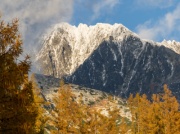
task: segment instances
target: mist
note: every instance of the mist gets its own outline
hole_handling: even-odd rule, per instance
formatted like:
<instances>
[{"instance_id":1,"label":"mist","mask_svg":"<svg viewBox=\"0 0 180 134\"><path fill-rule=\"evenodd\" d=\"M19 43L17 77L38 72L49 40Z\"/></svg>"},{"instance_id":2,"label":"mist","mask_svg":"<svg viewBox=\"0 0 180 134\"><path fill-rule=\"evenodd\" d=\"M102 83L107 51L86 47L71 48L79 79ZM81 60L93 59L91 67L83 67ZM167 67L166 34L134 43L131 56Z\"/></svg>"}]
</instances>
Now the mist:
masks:
<instances>
[{"instance_id":1,"label":"mist","mask_svg":"<svg viewBox=\"0 0 180 134\"><path fill-rule=\"evenodd\" d=\"M0 9L1 19L5 21L6 22L10 22L15 18L19 19L19 29L20 33L22 36L23 43L24 53L23 55L28 54L33 58L33 56L40 47L42 40L43 34L45 34L47 30L48 29L54 25L54 24L62 22L69 22L71 19L73 12L73 0L22 0L1 0Z\"/></svg>"}]
</instances>

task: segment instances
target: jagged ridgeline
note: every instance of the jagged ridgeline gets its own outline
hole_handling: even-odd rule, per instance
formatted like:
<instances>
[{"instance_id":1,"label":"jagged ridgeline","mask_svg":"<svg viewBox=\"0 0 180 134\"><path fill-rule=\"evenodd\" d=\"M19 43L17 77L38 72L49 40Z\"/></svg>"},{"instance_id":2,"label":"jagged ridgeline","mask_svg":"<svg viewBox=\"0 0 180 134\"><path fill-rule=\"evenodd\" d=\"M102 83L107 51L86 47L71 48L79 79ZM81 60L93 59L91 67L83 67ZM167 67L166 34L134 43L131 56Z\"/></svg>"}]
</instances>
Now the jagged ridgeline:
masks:
<instances>
[{"instance_id":1,"label":"jagged ridgeline","mask_svg":"<svg viewBox=\"0 0 180 134\"><path fill-rule=\"evenodd\" d=\"M64 76L67 82L112 93L119 95L123 97L128 97L130 93L144 93L149 94L161 92L163 84L168 84L174 95L176 95L179 99L180 95L179 89L180 87L180 58L179 53L180 43L176 42L164 41L161 43L140 39L136 34L132 32L121 24L116 24L112 25L108 24L97 24L94 26L89 26L81 24L78 27L72 26L66 23L62 23L55 26L49 34L44 39L43 45L36 57L36 63L40 64L40 69L47 75L51 75L60 78Z\"/></svg>"}]
</instances>

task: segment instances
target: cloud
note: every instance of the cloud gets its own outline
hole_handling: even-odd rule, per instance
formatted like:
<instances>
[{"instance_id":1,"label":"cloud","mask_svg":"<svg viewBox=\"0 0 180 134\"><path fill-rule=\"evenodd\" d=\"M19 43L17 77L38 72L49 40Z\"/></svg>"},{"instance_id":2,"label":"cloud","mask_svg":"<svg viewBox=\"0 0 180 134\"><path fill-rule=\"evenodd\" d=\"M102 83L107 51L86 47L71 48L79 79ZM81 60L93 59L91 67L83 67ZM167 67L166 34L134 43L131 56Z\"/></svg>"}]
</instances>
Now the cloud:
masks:
<instances>
[{"instance_id":1,"label":"cloud","mask_svg":"<svg viewBox=\"0 0 180 134\"><path fill-rule=\"evenodd\" d=\"M178 4L174 11L168 13L161 18L155 22L154 20L150 20L146 22L143 24L137 26L137 32L140 36L141 37L146 39L159 40L170 38L174 38L178 39L178 36L175 36L180 34L180 5L180 4ZM178 32L179 34L177 34Z\"/></svg>"},{"instance_id":2,"label":"cloud","mask_svg":"<svg viewBox=\"0 0 180 134\"><path fill-rule=\"evenodd\" d=\"M177 1L175 0L136 0L135 2L139 5L144 7L145 5L147 7L148 6L162 8L166 8L171 6Z\"/></svg>"},{"instance_id":3,"label":"cloud","mask_svg":"<svg viewBox=\"0 0 180 134\"><path fill-rule=\"evenodd\" d=\"M30 48L36 48L36 46L32 44L37 43L36 41L40 39L41 34L49 27L54 24L58 23L62 21L70 21L72 16L73 10L73 0L1 0L0 9L0 11L2 15L2 19L9 22L10 21L14 18L18 18L20 22L20 32L22 33L25 46L25 51L28 52L33 50Z\"/></svg>"},{"instance_id":4,"label":"cloud","mask_svg":"<svg viewBox=\"0 0 180 134\"><path fill-rule=\"evenodd\" d=\"M93 9L93 13L92 20L95 20L96 19L101 15L102 11L102 10L106 9L104 10L109 10L114 8L114 7L120 3L120 0L99 0L98 2L94 3L92 9Z\"/></svg>"}]
</instances>

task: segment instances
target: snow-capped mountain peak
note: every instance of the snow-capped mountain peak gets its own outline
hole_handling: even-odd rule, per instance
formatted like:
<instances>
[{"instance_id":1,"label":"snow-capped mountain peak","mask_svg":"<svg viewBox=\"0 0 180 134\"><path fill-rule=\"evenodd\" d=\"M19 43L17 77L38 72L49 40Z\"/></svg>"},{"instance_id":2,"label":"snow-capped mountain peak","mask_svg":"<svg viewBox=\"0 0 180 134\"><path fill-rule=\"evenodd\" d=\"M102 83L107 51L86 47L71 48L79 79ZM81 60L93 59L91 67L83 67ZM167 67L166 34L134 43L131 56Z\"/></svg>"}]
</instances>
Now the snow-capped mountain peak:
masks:
<instances>
[{"instance_id":1,"label":"snow-capped mountain peak","mask_svg":"<svg viewBox=\"0 0 180 134\"><path fill-rule=\"evenodd\" d=\"M36 62L39 63L41 68L46 75L52 75L59 78L64 77L67 82L112 93L117 94L126 98L131 93L136 93L136 92L149 94L160 92L164 83L169 84L173 92L174 93L179 94L180 76L179 77L180 67L180 43L173 41L164 41L160 43L152 41L139 39L139 36L132 32L121 24L116 24L112 25L99 23L93 26L88 26L85 24L80 24L77 26L72 26L66 23L56 24L46 37L42 48L36 58Z\"/></svg>"},{"instance_id":2,"label":"snow-capped mountain peak","mask_svg":"<svg viewBox=\"0 0 180 134\"><path fill-rule=\"evenodd\" d=\"M111 41L120 42L129 36L133 36L137 37L137 35L132 32L124 26L121 24L114 24L114 25L99 23L93 26L88 26L85 24L80 24L76 27L77 26L71 26L70 24L66 23L62 23L55 25L49 33L44 37L46 37L42 48L38 54L36 58L36 62L40 59L44 59L40 64L44 66L46 69L47 74L50 74L50 72L54 72L53 76L60 77L63 75L71 74L78 67L82 64L103 41ZM48 63L47 59L52 60L51 65L46 64ZM59 67L63 68L64 64L66 69L61 70ZM56 66L56 68L52 67ZM59 60L62 59L64 60ZM54 70L51 69L53 68Z\"/></svg>"}]
</instances>

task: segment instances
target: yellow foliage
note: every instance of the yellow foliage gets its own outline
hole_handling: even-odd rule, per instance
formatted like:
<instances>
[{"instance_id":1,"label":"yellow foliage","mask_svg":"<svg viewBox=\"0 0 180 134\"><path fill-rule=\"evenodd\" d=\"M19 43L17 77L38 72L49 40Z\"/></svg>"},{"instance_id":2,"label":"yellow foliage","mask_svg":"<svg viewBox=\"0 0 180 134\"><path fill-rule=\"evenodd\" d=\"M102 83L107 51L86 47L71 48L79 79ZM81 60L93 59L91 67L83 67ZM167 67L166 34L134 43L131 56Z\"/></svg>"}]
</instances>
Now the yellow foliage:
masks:
<instances>
[{"instance_id":1,"label":"yellow foliage","mask_svg":"<svg viewBox=\"0 0 180 134\"><path fill-rule=\"evenodd\" d=\"M54 100L56 107L54 111L52 111L52 114L54 118L52 121L57 130L53 130L52 133L59 134L59 133L66 134L70 133L85 134L92 134L90 133L97 134L116 134L128 131L124 121L120 123L124 125L124 126L118 124L118 119L121 118L119 114L119 109L118 107L114 107L107 109L106 110L108 114L108 116L102 114L102 109L96 110L93 106L89 106L84 104L82 98L82 94L79 99L75 98L75 95L72 93L71 88L69 85L64 85L64 82L61 81L60 88L57 95L54 99ZM108 101L112 103L113 101L111 97L110 96Z\"/></svg>"},{"instance_id":2,"label":"yellow foliage","mask_svg":"<svg viewBox=\"0 0 180 134\"><path fill-rule=\"evenodd\" d=\"M26 56L24 60L20 60L18 59L19 57L22 53L22 41L20 35L18 31L18 20L13 20L12 23L5 24L4 22L0 20L0 62L1 60L0 69L0 133L4 133L21 134L21 133L26 134L33 133L34 131L34 126L37 115L37 110L36 105L34 102L34 95L32 89L32 84L28 79L28 72L30 68L30 63L29 56Z\"/></svg>"},{"instance_id":3,"label":"yellow foliage","mask_svg":"<svg viewBox=\"0 0 180 134\"><path fill-rule=\"evenodd\" d=\"M64 85L63 81L62 83L61 81L61 86L59 90L58 89L58 93L57 97L54 98L54 100L56 107L53 114L55 118L53 122L53 123L57 128L57 132L54 133L78 133L79 126L78 125L83 121L82 118L82 112L80 107L76 101L75 98L76 97L72 94L71 89L68 85Z\"/></svg>"},{"instance_id":4,"label":"yellow foliage","mask_svg":"<svg viewBox=\"0 0 180 134\"><path fill-rule=\"evenodd\" d=\"M164 87L164 93L162 94L153 94L152 97L152 101L148 101L146 96L145 95L141 96L138 94L134 97L131 95L128 101L129 106L132 114L132 119L131 132L134 134L179 134L180 132L180 119L179 104L176 99L168 88L166 84Z\"/></svg>"}]
</instances>

